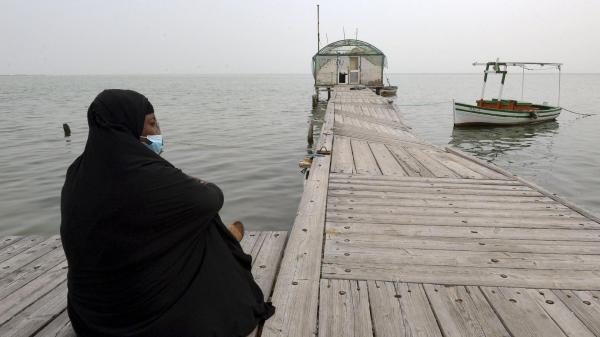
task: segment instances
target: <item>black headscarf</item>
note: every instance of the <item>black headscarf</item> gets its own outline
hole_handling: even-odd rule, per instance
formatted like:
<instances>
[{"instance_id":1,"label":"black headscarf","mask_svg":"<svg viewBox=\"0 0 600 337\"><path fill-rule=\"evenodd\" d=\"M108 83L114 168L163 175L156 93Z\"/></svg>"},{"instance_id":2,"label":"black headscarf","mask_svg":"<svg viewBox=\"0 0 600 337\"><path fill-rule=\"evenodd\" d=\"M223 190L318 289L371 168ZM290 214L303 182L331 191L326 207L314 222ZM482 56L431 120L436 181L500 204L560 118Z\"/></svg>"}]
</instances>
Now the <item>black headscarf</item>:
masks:
<instances>
[{"instance_id":1,"label":"black headscarf","mask_svg":"<svg viewBox=\"0 0 600 337\"><path fill-rule=\"evenodd\" d=\"M243 253L239 244L221 222L218 213L223 204L223 194L217 186L188 176L142 144L140 140L146 114L153 113L153 107L144 95L128 90L105 90L96 97L88 109L89 136L83 154L69 167L61 198L61 233L63 245L69 263L68 282L68 312L75 331L81 336L244 336L260 321L272 316L274 308L264 301L262 292L251 276L251 257Z\"/></svg>"}]
</instances>

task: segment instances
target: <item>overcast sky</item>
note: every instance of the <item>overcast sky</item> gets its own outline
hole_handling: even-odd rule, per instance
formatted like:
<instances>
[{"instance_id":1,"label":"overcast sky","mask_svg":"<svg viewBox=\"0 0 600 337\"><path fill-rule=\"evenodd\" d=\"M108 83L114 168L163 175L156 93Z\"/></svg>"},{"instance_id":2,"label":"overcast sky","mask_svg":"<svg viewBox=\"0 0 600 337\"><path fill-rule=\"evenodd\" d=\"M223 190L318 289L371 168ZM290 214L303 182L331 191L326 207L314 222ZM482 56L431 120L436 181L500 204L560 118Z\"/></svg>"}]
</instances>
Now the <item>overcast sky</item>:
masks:
<instances>
[{"instance_id":1,"label":"overcast sky","mask_svg":"<svg viewBox=\"0 0 600 337\"><path fill-rule=\"evenodd\" d=\"M312 56L316 51L316 1L190 1L177 0L134 1L0 0L0 74L128 74L201 73L310 73ZM343 27L347 37L353 37L357 27L359 39L372 43L388 56L388 72L405 73L473 72L472 61L496 60L563 62L565 72L600 72L600 0L529 0L511 1L463 0L329 1L321 0L321 46L343 38Z\"/></svg>"}]
</instances>

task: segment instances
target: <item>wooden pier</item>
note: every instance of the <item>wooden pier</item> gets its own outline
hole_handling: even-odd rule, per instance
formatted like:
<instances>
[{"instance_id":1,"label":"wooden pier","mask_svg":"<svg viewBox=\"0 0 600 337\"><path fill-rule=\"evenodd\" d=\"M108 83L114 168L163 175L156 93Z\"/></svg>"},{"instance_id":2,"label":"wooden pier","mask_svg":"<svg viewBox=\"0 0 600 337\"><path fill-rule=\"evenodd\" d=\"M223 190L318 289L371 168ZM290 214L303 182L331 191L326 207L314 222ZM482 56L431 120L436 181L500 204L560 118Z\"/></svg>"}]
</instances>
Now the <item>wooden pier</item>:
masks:
<instances>
[{"instance_id":1,"label":"wooden pier","mask_svg":"<svg viewBox=\"0 0 600 337\"><path fill-rule=\"evenodd\" d=\"M68 268L59 236L46 237L38 236L13 236L0 239L0 336L75 337L75 333L71 327L66 310L67 296L66 274ZM256 281L267 296L271 293L288 232L247 232L241 244L245 251L253 257L252 272ZM257 335L256 331L248 337L253 337Z\"/></svg>"},{"instance_id":2,"label":"wooden pier","mask_svg":"<svg viewBox=\"0 0 600 337\"><path fill-rule=\"evenodd\" d=\"M272 299L278 311L265 325L262 336L274 337L341 336L369 337L408 336L512 336L600 336L600 224L597 218L543 190L501 169L454 149L439 149L417 138L389 102L370 91L337 86L329 102L317 149L332 154L314 158L294 225L291 231Z\"/></svg>"},{"instance_id":3,"label":"wooden pier","mask_svg":"<svg viewBox=\"0 0 600 337\"><path fill-rule=\"evenodd\" d=\"M600 336L600 223L598 218L538 187L499 168L454 149L434 147L415 136L390 103L369 90L350 90L347 86L334 87L317 148L323 155L314 158L294 224L286 244L286 232L249 232L241 244L254 257L253 273L260 286L276 307L276 314L250 336L279 337L457 337L566 337ZM68 267L58 237L6 237L0 241L0 336L74 336L66 312L66 272Z\"/></svg>"}]
</instances>

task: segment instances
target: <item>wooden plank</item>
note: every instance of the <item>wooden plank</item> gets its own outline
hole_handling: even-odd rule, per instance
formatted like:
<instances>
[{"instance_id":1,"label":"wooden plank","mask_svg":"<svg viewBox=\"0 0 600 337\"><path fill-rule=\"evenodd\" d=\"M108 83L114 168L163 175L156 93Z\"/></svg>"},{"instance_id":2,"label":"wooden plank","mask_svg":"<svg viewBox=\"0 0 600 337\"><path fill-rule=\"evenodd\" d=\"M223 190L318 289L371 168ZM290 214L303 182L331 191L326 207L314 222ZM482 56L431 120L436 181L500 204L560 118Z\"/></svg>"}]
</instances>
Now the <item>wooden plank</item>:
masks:
<instances>
[{"instance_id":1,"label":"wooden plank","mask_svg":"<svg viewBox=\"0 0 600 337\"><path fill-rule=\"evenodd\" d=\"M336 125L335 132L336 136L343 136L361 139L374 142L384 143L388 145L392 145L409 146L417 148L428 149L434 148L433 146L425 143L418 139L413 135L409 133L397 134L385 134L379 131L366 129L361 127L354 126L347 124Z\"/></svg>"},{"instance_id":2,"label":"wooden plank","mask_svg":"<svg viewBox=\"0 0 600 337\"><path fill-rule=\"evenodd\" d=\"M458 163L488 178L493 179L503 180L510 179L514 179L513 175L507 176L494 170L490 169L487 167L466 159L457 155L453 153L446 152L449 159Z\"/></svg>"},{"instance_id":3,"label":"wooden plank","mask_svg":"<svg viewBox=\"0 0 600 337\"><path fill-rule=\"evenodd\" d=\"M368 281L369 294L371 303L371 310L375 335L379 337L392 337L442 336L424 291L421 284L396 283L377 281Z\"/></svg>"},{"instance_id":4,"label":"wooden plank","mask_svg":"<svg viewBox=\"0 0 600 337\"><path fill-rule=\"evenodd\" d=\"M270 297L275 280L275 276L278 270L286 240L287 234L285 231L279 231L275 232L265 232L266 236L261 248L253 262L252 273L256 282L262 290L266 301Z\"/></svg>"},{"instance_id":5,"label":"wooden plank","mask_svg":"<svg viewBox=\"0 0 600 337\"><path fill-rule=\"evenodd\" d=\"M350 245L367 248L372 247L376 247L402 249L410 249L414 248L429 249L480 251L493 252L555 254L596 255L600 254L600 246L595 242L550 241L546 240L521 240L461 238L393 236L361 233L353 234L327 233L327 244Z\"/></svg>"},{"instance_id":6,"label":"wooden plank","mask_svg":"<svg viewBox=\"0 0 600 337\"><path fill-rule=\"evenodd\" d=\"M367 281L369 296L371 313L373 324L373 330L376 337L409 337L408 327L409 323L404 314L400 305L399 299L400 295L396 292L396 288L392 282L376 281Z\"/></svg>"},{"instance_id":7,"label":"wooden plank","mask_svg":"<svg viewBox=\"0 0 600 337\"><path fill-rule=\"evenodd\" d=\"M257 256L261 249L264 242L269 234L270 233L265 231L261 231L259 232L258 233L258 238L257 238L255 243L250 252L248 252L252 257L252 263L253 265L256 261Z\"/></svg>"},{"instance_id":8,"label":"wooden plank","mask_svg":"<svg viewBox=\"0 0 600 337\"><path fill-rule=\"evenodd\" d=\"M31 336L47 324L47 322L52 320L65 310L67 303L67 283L65 281L53 289L5 323L0 326L0 336Z\"/></svg>"},{"instance_id":9,"label":"wooden plank","mask_svg":"<svg viewBox=\"0 0 600 337\"><path fill-rule=\"evenodd\" d=\"M46 326L34 335L34 337L45 337L49 336L58 337L77 337L72 327L66 310L62 312Z\"/></svg>"},{"instance_id":10,"label":"wooden plank","mask_svg":"<svg viewBox=\"0 0 600 337\"><path fill-rule=\"evenodd\" d=\"M414 147L407 147L403 148L425 167L437 177L458 177L458 175L449 169L433 158L427 153L423 149L419 149Z\"/></svg>"},{"instance_id":11,"label":"wooden plank","mask_svg":"<svg viewBox=\"0 0 600 337\"><path fill-rule=\"evenodd\" d=\"M340 110L335 113L340 114L345 117L350 117L365 121L382 125L388 125L396 128L403 129L409 129L406 125L397 120L388 119L379 115L372 116L367 114L362 113L358 113L354 111L346 110Z\"/></svg>"},{"instance_id":12,"label":"wooden plank","mask_svg":"<svg viewBox=\"0 0 600 337\"><path fill-rule=\"evenodd\" d=\"M60 235L54 235L49 238L10 258L0 263L0 278L13 271L37 259L51 251L57 249L62 249L60 238Z\"/></svg>"},{"instance_id":13,"label":"wooden plank","mask_svg":"<svg viewBox=\"0 0 600 337\"><path fill-rule=\"evenodd\" d=\"M24 238L23 236L6 236L8 237L3 237L0 241L0 255L4 249L9 246Z\"/></svg>"},{"instance_id":14,"label":"wooden plank","mask_svg":"<svg viewBox=\"0 0 600 337\"><path fill-rule=\"evenodd\" d=\"M535 197L529 196L483 196L463 194L458 195L446 194L421 193L417 192L396 192L374 191L363 191L344 189L337 189L331 188L328 195L342 197L349 196L356 198L372 198L403 199L415 199L438 200L449 200L471 201L494 202L507 202L530 203L543 203L556 205L556 203L552 200L542 196Z\"/></svg>"},{"instance_id":15,"label":"wooden plank","mask_svg":"<svg viewBox=\"0 0 600 337\"><path fill-rule=\"evenodd\" d=\"M393 155L395 156L399 163L404 169L407 173L408 176L419 177L434 177L433 173L432 173L424 166L405 150L403 146L395 145L388 145L388 148Z\"/></svg>"},{"instance_id":16,"label":"wooden plank","mask_svg":"<svg viewBox=\"0 0 600 337\"><path fill-rule=\"evenodd\" d=\"M551 290L545 289L520 289L519 292L526 292L529 296L535 300L561 329L568 337L591 337L595 336L575 315Z\"/></svg>"},{"instance_id":17,"label":"wooden plank","mask_svg":"<svg viewBox=\"0 0 600 337\"><path fill-rule=\"evenodd\" d=\"M443 337L424 291L422 284L397 282L395 284L396 292L400 295L399 302L408 323L409 336L436 337L436 336Z\"/></svg>"},{"instance_id":18,"label":"wooden plank","mask_svg":"<svg viewBox=\"0 0 600 337\"><path fill-rule=\"evenodd\" d=\"M489 177L487 177L455 161L450 159L444 152L437 151L433 151L423 150L428 154L434 159L449 169L454 172L460 177L468 179L485 179Z\"/></svg>"},{"instance_id":19,"label":"wooden plank","mask_svg":"<svg viewBox=\"0 0 600 337\"><path fill-rule=\"evenodd\" d=\"M562 337L566 336L563 332L541 307L539 307L531 297L526 293L514 288L492 287L481 287L481 289L495 311L502 320L513 336L550 337Z\"/></svg>"},{"instance_id":20,"label":"wooden plank","mask_svg":"<svg viewBox=\"0 0 600 337\"><path fill-rule=\"evenodd\" d=\"M509 333L504 326L480 291L477 287L451 286L445 286L429 284L423 284L424 288L444 336L487 337L485 336L506 337L511 337Z\"/></svg>"},{"instance_id":21,"label":"wooden plank","mask_svg":"<svg viewBox=\"0 0 600 337\"><path fill-rule=\"evenodd\" d=\"M342 114L335 113L334 116L334 124L336 127L340 125L346 123L344 122L345 120L344 115Z\"/></svg>"},{"instance_id":22,"label":"wooden plank","mask_svg":"<svg viewBox=\"0 0 600 337\"><path fill-rule=\"evenodd\" d=\"M433 283L453 285L471 285L515 287L590 290L600 290L600 271L579 271L575 273L566 273L562 270L540 270L500 268L457 267L449 266L413 265L366 264L361 262L348 262L343 264L331 263L322 263L322 274L324 278L354 279L367 280L380 280L425 283Z\"/></svg>"},{"instance_id":23,"label":"wooden plank","mask_svg":"<svg viewBox=\"0 0 600 337\"><path fill-rule=\"evenodd\" d=\"M597 336L600 336L600 303L591 299L594 297L587 298L580 296L575 292L571 290L553 290L554 293L575 315L589 330ZM588 289L600 290L595 287L589 287ZM585 277L584 275L580 275L580 277Z\"/></svg>"},{"instance_id":24,"label":"wooden plank","mask_svg":"<svg viewBox=\"0 0 600 337\"><path fill-rule=\"evenodd\" d=\"M260 235L260 232L251 231L247 231L249 232L246 232L243 238L240 242L240 244L242 248L246 254L250 254L256 242Z\"/></svg>"},{"instance_id":25,"label":"wooden plank","mask_svg":"<svg viewBox=\"0 0 600 337\"><path fill-rule=\"evenodd\" d=\"M327 222L326 227L326 233L357 234L363 233L369 235L402 236L437 237L444 237L484 239L530 240L558 241L581 241L600 242L600 230L560 229L497 227L455 226L406 225L383 224Z\"/></svg>"},{"instance_id":26,"label":"wooden plank","mask_svg":"<svg viewBox=\"0 0 600 337\"><path fill-rule=\"evenodd\" d=\"M600 300L598 296L599 291L582 291L576 290L572 292L577 295L582 301L594 301L599 302Z\"/></svg>"},{"instance_id":27,"label":"wooden plank","mask_svg":"<svg viewBox=\"0 0 600 337\"><path fill-rule=\"evenodd\" d=\"M600 271L600 255L576 255L521 253L495 252L495 253L475 251L457 251L437 249L421 249L411 248L398 249L367 247L355 247L351 245L342 245L326 244L323 262L342 265L353 263L374 264L407 265L420 265L485 268L501 268L541 270L565 270L570 271L591 270Z\"/></svg>"},{"instance_id":28,"label":"wooden plank","mask_svg":"<svg viewBox=\"0 0 600 337\"><path fill-rule=\"evenodd\" d=\"M439 199L392 198L387 198L384 196L375 196L371 198L357 198L350 196L328 196L328 203L339 205L357 205L368 206L366 205L378 206L399 207L397 206L413 207L448 208L471 209L508 210L544 210L567 211L569 210L562 205L557 203L529 203L509 201L502 202L488 201L470 201Z\"/></svg>"},{"instance_id":29,"label":"wooden plank","mask_svg":"<svg viewBox=\"0 0 600 337\"><path fill-rule=\"evenodd\" d=\"M391 215L412 216L410 215L437 217L439 216L450 217L497 217L503 219L512 219L516 218L523 219L534 219L545 220L549 222L559 219L575 220L575 222L586 219L580 215L567 209L558 211L550 209L516 210L509 212L504 210L476 208L448 208L414 207L394 206L395 207L372 205L342 205L332 204L327 206L329 212L341 214L372 215Z\"/></svg>"},{"instance_id":30,"label":"wooden plank","mask_svg":"<svg viewBox=\"0 0 600 337\"><path fill-rule=\"evenodd\" d=\"M536 191L530 190L500 190L492 188L484 188L474 189L467 185L460 188L455 188L433 187L429 188L425 187L396 186L390 185L377 185L355 184L340 183L336 182L331 182L331 188L334 189L356 191L370 191L385 192L408 193L423 193L446 194L452 194L459 195L464 194L468 195L489 196L526 196L541 197L542 195Z\"/></svg>"},{"instance_id":31,"label":"wooden plank","mask_svg":"<svg viewBox=\"0 0 600 337\"><path fill-rule=\"evenodd\" d=\"M60 284L66 280L67 262L64 261L53 268L6 297L0 301L0 325L4 324L14 316L46 294Z\"/></svg>"},{"instance_id":32,"label":"wooden plank","mask_svg":"<svg viewBox=\"0 0 600 337\"><path fill-rule=\"evenodd\" d=\"M356 222L371 223L404 224L402 225L423 225L427 224L445 226L462 225L488 227L515 227L538 228L562 228L573 229L578 226L585 227L588 221L563 217L543 217L511 218L476 215L466 215L466 214L430 216L419 214L402 215L398 214L373 214L347 213L328 211L327 218L333 222L344 222L352 223Z\"/></svg>"},{"instance_id":33,"label":"wooden plank","mask_svg":"<svg viewBox=\"0 0 600 337\"><path fill-rule=\"evenodd\" d=\"M351 146L357 173L360 174L377 175L381 175L382 173L371 151L367 142L362 140L351 139Z\"/></svg>"},{"instance_id":34,"label":"wooden plank","mask_svg":"<svg viewBox=\"0 0 600 337\"><path fill-rule=\"evenodd\" d=\"M381 196L401 198L406 194L410 198L417 196L424 199L445 199L454 200L511 201L512 198L518 202L543 202L556 204L534 191L524 190L508 190L492 188L488 189L474 189L467 186L460 188L415 187L407 186L382 185L352 184L335 182L331 182L331 192L338 194L345 194L363 196Z\"/></svg>"},{"instance_id":35,"label":"wooden plank","mask_svg":"<svg viewBox=\"0 0 600 337\"><path fill-rule=\"evenodd\" d=\"M33 235L21 239L17 241L6 247L0 251L0 263L7 260L34 246L46 239L45 237L37 235Z\"/></svg>"},{"instance_id":36,"label":"wooden plank","mask_svg":"<svg viewBox=\"0 0 600 337\"><path fill-rule=\"evenodd\" d=\"M275 279L276 272L279 268L279 264L283 252L283 248L287 232L255 232L255 242L251 250L252 260L252 273L255 281L262 290L265 301L269 299L271 295L272 289ZM259 336L259 332L263 324L259 324L255 328L247 337L252 337Z\"/></svg>"},{"instance_id":37,"label":"wooden plank","mask_svg":"<svg viewBox=\"0 0 600 337\"><path fill-rule=\"evenodd\" d=\"M354 177L345 179L341 178L331 179L331 183L342 184L346 184L350 186L366 185L367 186L387 186L410 187L416 187L428 189L441 188L445 188L450 189L454 188L463 189L486 190L501 190L524 191L534 191L529 187L524 185L506 184L484 184L464 183L459 181L453 182L437 182L431 181L427 182L398 180L373 180L369 177L361 176L352 176Z\"/></svg>"},{"instance_id":38,"label":"wooden plank","mask_svg":"<svg viewBox=\"0 0 600 337\"><path fill-rule=\"evenodd\" d=\"M395 181L420 182L431 183L449 183L472 184L480 185L484 184L497 185L515 185L520 186L524 185L520 181L514 180L486 179L475 179L453 178L422 177L398 176L383 176L373 175L369 176L365 175L358 176L350 174L334 173L330 173L331 180L346 179L353 179L362 180L367 179L372 180Z\"/></svg>"},{"instance_id":39,"label":"wooden plank","mask_svg":"<svg viewBox=\"0 0 600 337\"><path fill-rule=\"evenodd\" d=\"M8 296L57 265L64 262L66 258L65 257L62 248L57 248L38 259L16 270L12 273L6 276L0 280L0 300Z\"/></svg>"},{"instance_id":40,"label":"wooden plank","mask_svg":"<svg viewBox=\"0 0 600 337\"><path fill-rule=\"evenodd\" d=\"M266 321L262 333L262 337L287 336L305 337L317 333L317 325L318 297L320 276L326 201L329 175L331 160L331 156L315 157L312 164L310 173L286 247L272 297L272 302L277 309L273 317ZM335 103L329 102L327 109L324 124L322 130L322 135L332 132ZM332 138L326 139L321 137L317 148L331 149Z\"/></svg>"},{"instance_id":41,"label":"wooden plank","mask_svg":"<svg viewBox=\"0 0 600 337\"><path fill-rule=\"evenodd\" d=\"M591 295L593 300L596 300L594 301L600 302L600 291L589 291L589 292Z\"/></svg>"},{"instance_id":42,"label":"wooden plank","mask_svg":"<svg viewBox=\"0 0 600 337\"><path fill-rule=\"evenodd\" d=\"M367 285L366 281L344 280L333 280L321 279L320 294L319 327L318 335L323 337L334 336L346 337L373 336L373 327L372 329Z\"/></svg>"},{"instance_id":43,"label":"wooden plank","mask_svg":"<svg viewBox=\"0 0 600 337\"><path fill-rule=\"evenodd\" d=\"M380 168L383 175L398 175L403 176L407 175L403 168L400 165L395 158L389 151L385 145L386 144L380 143L370 142L369 145L374 156Z\"/></svg>"},{"instance_id":44,"label":"wooden plank","mask_svg":"<svg viewBox=\"0 0 600 337\"><path fill-rule=\"evenodd\" d=\"M351 145L349 137L334 136L332 156L331 165L331 172L350 173L355 173L354 163Z\"/></svg>"}]
</instances>

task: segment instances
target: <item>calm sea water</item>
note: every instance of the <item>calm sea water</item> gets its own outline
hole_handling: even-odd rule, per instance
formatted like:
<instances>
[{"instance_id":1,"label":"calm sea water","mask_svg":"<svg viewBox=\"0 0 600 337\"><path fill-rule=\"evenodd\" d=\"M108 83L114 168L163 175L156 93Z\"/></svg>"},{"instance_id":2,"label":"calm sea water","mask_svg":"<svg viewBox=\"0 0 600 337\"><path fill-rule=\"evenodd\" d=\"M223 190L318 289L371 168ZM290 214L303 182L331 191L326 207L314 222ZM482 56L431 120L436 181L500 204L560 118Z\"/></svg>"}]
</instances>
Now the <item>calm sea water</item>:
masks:
<instances>
[{"instance_id":1,"label":"calm sea water","mask_svg":"<svg viewBox=\"0 0 600 337\"><path fill-rule=\"evenodd\" d=\"M0 235L28 233L57 233L60 222L60 193L67 167L83 150L88 132L86 112L90 102L103 88L129 88L145 94L153 104L165 139L164 157L188 174L216 183L223 189L226 201L221 213L224 222L240 219L251 229L274 230L290 229L302 192L303 180L298 164L306 150L306 136L311 110L311 76L253 76L55 76L0 77L0 131L4 140L0 150ZM62 125L65 121L72 127L72 137L64 138Z\"/></svg>"},{"instance_id":2,"label":"calm sea water","mask_svg":"<svg viewBox=\"0 0 600 337\"><path fill-rule=\"evenodd\" d=\"M93 99L103 88L127 88L137 90L146 95L154 105L166 142L164 157L189 174L214 182L224 190L226 201L221 214L225 222L241 219L252 230L287 230L291 227L302 191L303 179L297 164L306 151L306 135L309 119L322 115L322 109L311 111L312 76L302 75L189 76L0 76L0 130L3 142L0 150L0 235L39 233L48 234L58 232L60 195L66 168L82 152L87 136L86 109ZM389 81L400 86L396 104L406 120L421 137L437 145L451 144L513 171L600 214L600 116L582 118L565 111L556 122L533 126L477 129L453 129L450 99L472 102L479 94L481 77L477 75L412 75L392 74ZM561 105L576 111L600 113L600 75L563 75ZM548 75L537 75L526 78L525 97L552 103L556 96L556 78ZM520 78L509 78L505 96L521 97ZM72 136L66 139L61 128L66 121L71 126ZM425 103L433 105L404 106Z\"/></svg>"}]
</instances>

